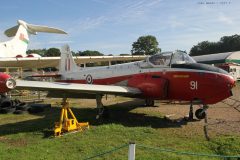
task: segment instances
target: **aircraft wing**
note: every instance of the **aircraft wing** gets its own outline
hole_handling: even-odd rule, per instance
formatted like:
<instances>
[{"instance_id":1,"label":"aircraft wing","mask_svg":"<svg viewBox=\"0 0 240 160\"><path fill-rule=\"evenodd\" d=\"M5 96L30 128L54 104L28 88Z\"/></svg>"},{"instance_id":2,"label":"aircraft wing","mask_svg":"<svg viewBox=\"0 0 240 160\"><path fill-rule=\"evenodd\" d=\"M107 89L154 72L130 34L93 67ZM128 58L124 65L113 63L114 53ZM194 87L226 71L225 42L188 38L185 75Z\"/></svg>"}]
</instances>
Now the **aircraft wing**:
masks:
<instances>
[{"instance_id":1,"label":"aircraft wing","mask_svg":"<svg viewBox=\"0 0 240 160\"><path fill-rule=\"evenodd\" d=\"M17 80L16 83L16 89L34 90L49 91L59 91L63 93L65 92L78 93L83 94L81 93L90 94L104 94L123 95L136 95L141 94L141 91L140 90L136 88L120 86L107 85L103 85L83 84L68 83L54 82L49 82L35 81L31 81Z\"/></svg>"},{"instance_id":2,"label":"aircraft wing","mask_svg":"<svg viewBox=\"0 0 240 160\"><path fill-rule=\"evenodd\" d=\"M25 58L0 58L0 67L13 67L30 68L37 68L54 67L58 67L59 63L60 57L29 57Z\"/></svg>"},{"instance_id":3,"label":"aircraft wing","mask_svg":"<svg viewBox=\"0 0 240 160\"><path fill-rule=\"evenodd\" d=\"M60 57L28 57L26 58L0 58L0 67L13 67L32 68L37 68L54 67L58 67L59 65L59 63ZM78 64L99 62L108 61L125 61L138 60L142 60L146 58L146 56L76 56L78 57L74 57L75 62Z\"/></svg>"}]
</instances>

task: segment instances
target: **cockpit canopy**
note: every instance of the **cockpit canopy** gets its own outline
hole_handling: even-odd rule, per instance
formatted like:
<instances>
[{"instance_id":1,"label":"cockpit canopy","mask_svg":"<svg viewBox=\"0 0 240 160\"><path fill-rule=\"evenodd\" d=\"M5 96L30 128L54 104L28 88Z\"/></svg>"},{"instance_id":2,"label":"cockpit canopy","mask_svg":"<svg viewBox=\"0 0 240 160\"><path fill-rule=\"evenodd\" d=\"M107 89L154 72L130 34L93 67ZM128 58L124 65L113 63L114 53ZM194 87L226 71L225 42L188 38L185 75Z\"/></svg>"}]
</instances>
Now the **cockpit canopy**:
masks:
<instances>
[{"instance_id":1,"label":"cockpit canopy","mask_svg":"<svg viewBox=\"0 0 240 160\"><path fill-rule=\"evenodd\" d=\"M171 66L173 64L179 64L192 63L196 63L196 61L192 58L185 52L181 51L176 51L172 52L166 52L160 53L153 55L146 60L152 65L155 66Z\"/></svg>"}]
</instances>

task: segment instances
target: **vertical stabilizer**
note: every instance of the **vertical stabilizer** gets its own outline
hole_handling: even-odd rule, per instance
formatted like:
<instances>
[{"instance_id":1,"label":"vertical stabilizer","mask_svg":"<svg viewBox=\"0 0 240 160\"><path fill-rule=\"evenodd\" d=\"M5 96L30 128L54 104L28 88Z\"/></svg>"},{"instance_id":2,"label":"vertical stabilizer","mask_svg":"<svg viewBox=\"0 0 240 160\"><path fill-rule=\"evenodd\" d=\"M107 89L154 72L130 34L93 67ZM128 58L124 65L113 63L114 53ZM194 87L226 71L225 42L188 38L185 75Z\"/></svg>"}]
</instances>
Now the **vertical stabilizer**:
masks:
<instances>
[{"instance_id":1,"label":"vertical stabilizer","mask_svg":"<svg viewBox=\"0 0 240 160\"><path fill-rule=\"evenodd\" d=\"M64 74L64 73L77 71L79 68L76 64L74 60L71 52L70 49L69 45L64 45L63 47L62 45L61 52L61 56L59 70L60 74Z\"/></svg>"},{"instance_id":2,"label":"vertical stabilizer","mask_svg":"<svg viewBox=\"0 0 240 160\"><path fill-rule=\"evenodd\" d=\"M24 57L25 55L26 57L26 53L29 41L29 34L27 30L23 25L19 25L18 28L17 32L14 38L10 41L12 48L12 52L13 52L11 57L12 57L20 55ZM17 53L17 55L14 55L14 53Z\"/></svg>"}]
</instances>

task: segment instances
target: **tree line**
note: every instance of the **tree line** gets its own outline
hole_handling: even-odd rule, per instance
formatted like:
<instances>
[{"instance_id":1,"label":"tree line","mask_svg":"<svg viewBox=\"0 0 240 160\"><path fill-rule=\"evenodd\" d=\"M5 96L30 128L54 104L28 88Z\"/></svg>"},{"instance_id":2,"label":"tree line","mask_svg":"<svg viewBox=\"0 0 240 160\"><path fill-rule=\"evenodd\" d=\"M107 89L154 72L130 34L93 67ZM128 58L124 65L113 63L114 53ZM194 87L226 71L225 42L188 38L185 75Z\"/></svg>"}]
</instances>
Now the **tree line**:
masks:
<instances>
[{"instance_id":1,"label":"tree line","mask_svg":"<svg viewBox=\"0 0 240 160\"><path fill-rule=\"evenodd\" d=\"M228 52L235 51L239 51L240 49L240 35L234 34L236 35L229 36L225 36L221 37L219 41L217 42L202 41L195 45L190 49L190 56L196 56L210 54ZM141 36L136 40L138 41L133 42L132 47L131 54L134 55L152 55L161 52L161 48L158 48L159 44L155 36L151 35L147 35L145 36ZM48 49L39 49L29 50L28 49L27 54L35 53L40 55L43 57L53 57L60 56L60 50L57 48L50 48ZM103 56L104 54L98 51L91 50L88 50L84 51L72 52L74 56ZM122 55L129 55L127 54L119 54Z\"/></svg>"},{"instance_id":2,"label":"tree line","mask_svg":"<svg viewBox=\"0 0 240 160\"><path fill-rule=\"evenodd\" d=\"M61 54L59 49L57 48L51 48L47 49L30 49L25 53L30 54L34 53L38 54L43 57L59 57L60 55ZM73 52L72 50L72 54L75 56L102 56L105 54L98 52L100 51L85 50L87 51L83 51Z\"/></svg>"},{"instance_id":3,"label":"tree line","mask_svg":"<svg viewBox=\"0 0 240 160\"><path fill-rule=\"evenodd\" d=\"M225 36L221 37L219 41L217 42L213 42L205 41L201 42L196 45L193 46L190 51L190 56L196 56L209 54L220 53L236 51L239 51L240 49L240 35L234 34L236 35L229 36Z\"/></svg>"}]
</instances>

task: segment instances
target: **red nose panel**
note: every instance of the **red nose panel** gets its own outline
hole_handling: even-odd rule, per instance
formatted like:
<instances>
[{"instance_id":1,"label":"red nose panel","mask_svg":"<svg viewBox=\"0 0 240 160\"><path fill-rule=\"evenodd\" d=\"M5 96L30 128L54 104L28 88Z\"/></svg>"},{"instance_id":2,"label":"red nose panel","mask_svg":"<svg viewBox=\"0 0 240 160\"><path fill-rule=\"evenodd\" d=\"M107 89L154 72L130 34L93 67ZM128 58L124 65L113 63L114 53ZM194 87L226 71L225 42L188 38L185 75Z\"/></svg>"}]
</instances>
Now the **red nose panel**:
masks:
<instances>
[{"instance_id":1,"label":"red nose panel","mask_svg":"<svg viewBox=\"0 0 240 160\"><path fill-rule=\"evenodd\" d=\"M7 74L3 73L0 73L0 94L7 92L10 90L9 86L8 88L6 84L8 79L12 77L11 76Z\"/></svg>"}]
</instances>

